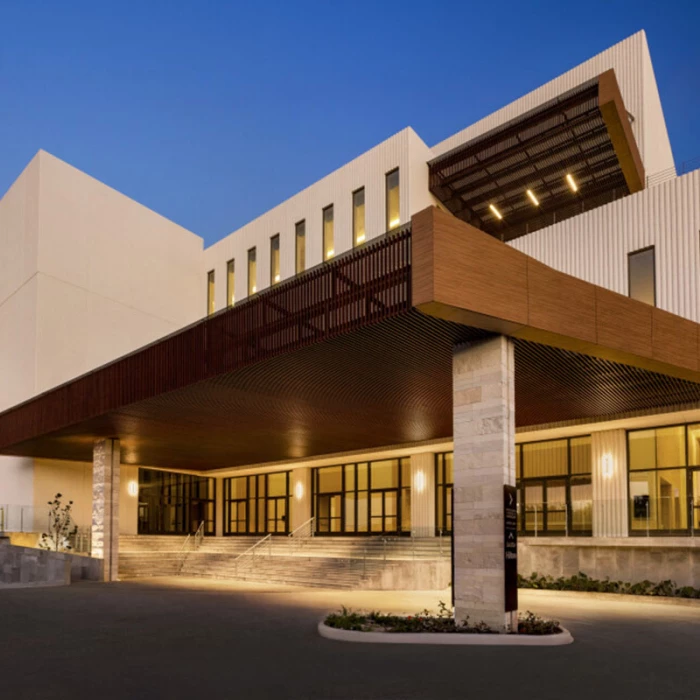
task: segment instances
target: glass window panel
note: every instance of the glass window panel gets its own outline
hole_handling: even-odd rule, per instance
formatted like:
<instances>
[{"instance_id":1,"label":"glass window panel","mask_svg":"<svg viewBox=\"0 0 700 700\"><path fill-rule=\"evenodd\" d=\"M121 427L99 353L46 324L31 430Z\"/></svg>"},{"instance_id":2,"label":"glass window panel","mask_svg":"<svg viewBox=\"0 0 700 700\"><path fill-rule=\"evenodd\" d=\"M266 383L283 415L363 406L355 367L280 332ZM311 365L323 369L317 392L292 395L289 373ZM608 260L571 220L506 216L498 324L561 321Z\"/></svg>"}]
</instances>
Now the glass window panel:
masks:
<instances>
[{"instance_id":1,"label":"glass window panel","mask_svg":"<svg viewBox=\"0 0 700 700\"><path fill-rule=\"evenodd\" d=\"M305 219L296 224L295 229L295 271L297 275L306 269L305 260L305 252L306 248L305 243L306 242L305 235Z\"/></svg>"},{"instance_id":2,"label":"glass window panel","mask_svg":"<svg viewBox=\"0 0 700 700\"><path fill-rule=\"evenodd\" d=\"M215 272L216 271L212 270L207 273L207 314L210 315L215 312Z\"/></svg>"},{"instance_id":3,"label":"glass window panel","mask_svg":"<svg viewBox=\"0 0 700 700\"><path fill-rule=\"evenodd\" d=\"M355 498L354 493L350 494L347 494L345 498L345 532L354 532L355 528Z\"/></svg>"},{"instance_id":4,"label":"glass window panel","mask_svg":"<svg viewBox=\"0 0 700 700\"><path fill-rule=\"evenodd\" d=\"M355 246L362 244L366 240L365 221L365 190L362 188L353 193L353 240Z\"/></svg>"},{"instance_id":5,"label":"glass window panel","mask_svg":"<svg viewBox=\"0 0 700 700\"><path fill-rule=\"evenodd\" d=\"M521 445L516 445L515 448L516 470L516 480L522 478L522 449Z\"/></svg>"},{"instance_id":6,"label":"glass window panel","mask_svg":"<svg viewBox=\"0 0 700 700\"><path fill-rule=\"evenodd\" d=\"M326 260L332 258L335 252L334 247L334 213L333 204L323 209L323 259Z\"/></svg>"},{"instance_id":7,"label":"glass window panel","mask_svg":"<svg viewBox=\"0 0 700 700\"><path fill-rule=\"evenodd\" d=\"M370 477L371 489L398 488L398 460L383 460L369 463L371 472Z\"/></svg>"},{"instance_id":8,"label":"glass window panel","mask_svg":"<svg viewBox=\"0 0 700 700\"><path fill-rule=\"evenodd\" d=\"M655 430L651 430L643 430L628 432L628 439L629 463L630 470L646 470L656 468L656 447Z\"/></svg>"},{"instance_id":9,"label":"glass window panel","mask_svg":"<svg viewBox=\"0 0 700 700\"><path fill-rule=\"evenodd\" d=\"M355 467L354 463L349 465L345 465L345 491L354 491L355 487Z\"/></svg>"},{"instance_id":10,"label":"glass window panel","mask_svg":"<svg viewBox=\"0 0 700 700\"><path fill-rule=\"evenodd\" d=\"M691 466L700 466L700 424L696 424L687 426L688 454L688 464Z\"/></svg>"},{"instance_id":11,"label":"glass window panel","mask_svg":"<svg viewBox=\"0 0 700 700\"><path fill-rule=\"evenodd\" d=\"M656 430L656 468L674 467L685 466L686 461L685 456L685 426L675 426L667 428L660 428Z\"/></svg>"},{"instance_id":12,"label":"glass window panel","mask_svg":"<svg viewBox=\"0 0 700 700\"><path fill-rule=\"evenodd\" d=\"M543 530L544 522L543 488L541 484L535 485L526 485L524 489L525 505L525 529L529 531L535 531L539 532Z\"/></svg>"},{"instance_id":13,"label":"glass window panel","mask_svg":"<svg viewBox=\"0 0 700 700\"><path fill-rule=\"evenodd\" d=\"M564 475L568 473L568 449L567 440L555 440L551 441L525 444L522 446L523 478Z\"/></svg>"},{"instance_id":14,"label":"glass window panel","mask_svg":"<svg viewBox=\"0 0 700 700\"><path fill-rule=\"evenodd\" d=\"M318 487L319 493L325 493L342 492L342 471L343 467L339 466L335 466L333 467L329 467L319 468L318 473Z\"/></svg>"},{"instance_id":15,"label":"glass window panel","mask_svg":"<svg viewBox=\"0 0 700 700\"><path fill-rule=\"evenodd\" d=\"M592 461L591 444L592 440L590 436L578 438L574 438L570 440L571 474L588 474L592 472Z\"/></svg>"},{"instance_id":16,"label":"glass window panel","mask_svg":"<svg viewBox=\"0 0 700 700\"><path fill-rule=\"evenodd\" d=\"M401 530L404 532L411 532L411 490L405 488L401 490Z\"/></svg>"},{"instance_id":17,"label":"glass window panel","mask_svg":"<svg viewBox=\"0 0 700 700\"><path fill-rule=\"evenodd\" d=\"M566 531L567 521L566 480L549 480L547 484L547 531Z\"/></svg>"},{"instance_id":18,"label":"glass window panel","mask_svg":"<svg viewBox=\"0 0 700 700\"><path fill-rule=\"evenodd\" d=\"M252 476L248 478L249 497L254 498L257 494L257 476Z\"/></svg>"},{"instance_id":19,"label":"glass window panel","mask_svg":"<svg viewBox=\"0 0 700 700\"><path fill-rule=\"evenodd\" d=\"M386 175L386 226L387 230L391 230L399 226L400 222L399 178L399 170L396 169Z\"/></svg>"},{"instance_id":20,"label":"glass window panel","mask_svg":"<svg viewBox=\"0 0 700 700\"><path fill-rule=\"evenodd\" d=\"M687 508L688 504L686 471L682 469L675 470L662 470L657 472L658 516L658 530L680 530L688 527L688 517Z\"/></svg>"},{"instance_id":21,"label":"glass window panel","mask_svg":"<svg viewBox=\"0 0 700 700\"><path fill-rule=\"evenodd\" d=\"M257 292L257 275L256 252L256 248L251 248L248 252L248 260L247 258L248 266L248 294L249 296Z\"/></svg>"},{"instance_id":22,"label":"glass window panel","mask_svg":"<svg viewBox=\"0 0 700 700\"><path fill-rule=\"evenodd\" d=\"M657 529L652 524L652 517L655 517L656 489L656 485L655 472L651 471L642 472L630 473L630 482L629 486L630 500L630 520L632 530L636 530Z\"/></svg>"},{"instance_id":23,"label":"glass window panel","mask_svg":"<svg viewBox=\"0 0 700 700\"><path fill-rule=\"evenodd\" d=\"M454 456L452 452L445 454L445 484L452 484L454 481L453 458Z\"/></svg>"},{"instance_id":24,"label":"glass window panel","mask_svg":"<svg viewBox=\"0 0 700 700\"><path fill-rule=\"evenodd\" d=\"M288 495L287 490L287 472L281 472L279 473L268 474L268 496L272 497L277 496L284 496Z\"/></svg>"},{"instance_id":25,"label":"glass window panel","mask_svg":"<svg viewBox=\"0 0 700 700\"><path fill-rule=\"evenodd\" d=\"M359 463L357 466L357 486L358 490L366 490L368 487L368 467L367 463Z\"/></svg>"},{"instance_id":26,"label":"glass window panel","mask_svg":"<svg viewBox=\"0 0 700 700\"><path fill-rule=\"evenodd\" d=\"M368 499L366 490L357 494L357 532L367 532L368 528L367 512L368 504Z\"/></svg>"},{"instance_id":27,"label":"glass window panel","mask_svg":"<svg viewBox=\"0 0 700 700\"><path fill-rule=\"evenodd\" d=\"M400 460L401 468L401 483L402 487L410 487L411 483L411 463L410 458L403 458Z\"/></svg>"},{"instance_id":28,"label":"glass window panel","mask_svg":"<svg viewBox=\"0 0 700 700\"><path fill-rule=\"evenodd\" d=\"M235 260L232 259L227 262L227 306L233 306L235 302Z\"/></svg>"},{"instance_id":29,"label":"glass window panel","mask_svg":"<svg viewBox=\"0 0 700 700\"><path fill-rule=\"evenodd\" d=\"M634 299L655 306L655 254L654 247L634 252L628 255L629 278L629 296Z\"/></svg>"},{"instance_id":30,"label":"glass window panel","mask_svg":"<svg viewBox=\"0 0 700 700\"><path fill-rule=\"evenodd\" d=\"M280 271L280 235L278 234L271 238L270 245L270 285L277 284L281 280Z\"/></svg>"}]
</instances>

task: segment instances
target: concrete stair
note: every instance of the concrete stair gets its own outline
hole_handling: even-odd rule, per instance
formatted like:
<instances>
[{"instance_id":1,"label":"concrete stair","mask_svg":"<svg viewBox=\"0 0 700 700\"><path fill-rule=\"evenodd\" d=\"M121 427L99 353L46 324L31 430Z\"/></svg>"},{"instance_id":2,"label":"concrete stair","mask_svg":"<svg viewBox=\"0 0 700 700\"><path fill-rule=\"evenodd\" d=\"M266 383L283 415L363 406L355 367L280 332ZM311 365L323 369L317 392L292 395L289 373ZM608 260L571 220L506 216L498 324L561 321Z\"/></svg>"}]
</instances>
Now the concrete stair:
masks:
<instances>
[{"instance_id":1,"label":"concrete stair","mask_svg":"<svg viewBox=\"0 0 700 700\"><path fill-rule=\"evenodd\" d=\"M270 538L255 550L255 556L236 558L261 540L256 536L226 537L206 537L197 551L182 551L185 537L121 536L120 541L120 577L127 578L145 576L197 576L302 586L347 589L369 588L381 581L391 569L405 572L406 567L434 565L449 559L450 544L448 539L430 538L322 537L298 539L282 536Z\"/></svg>"}]
</instances>

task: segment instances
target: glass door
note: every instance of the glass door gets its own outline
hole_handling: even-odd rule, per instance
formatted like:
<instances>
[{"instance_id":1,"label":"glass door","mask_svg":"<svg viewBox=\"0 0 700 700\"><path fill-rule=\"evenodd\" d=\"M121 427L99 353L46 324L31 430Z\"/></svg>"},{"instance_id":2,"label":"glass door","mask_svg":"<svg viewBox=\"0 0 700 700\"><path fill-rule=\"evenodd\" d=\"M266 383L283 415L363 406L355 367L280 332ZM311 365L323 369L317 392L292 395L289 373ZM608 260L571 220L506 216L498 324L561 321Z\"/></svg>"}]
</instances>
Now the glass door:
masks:
<instances>
[{"instance_id":1,"label":"glass door","mask_svg":"<svg viewBox=\"0 0 700 700\"><path fill-rule=\"evenodd\" d=\"M371 532L377 534L396 533L398 530L398 489L387 489L389 490L372 491L370 505Z\"/></svg>"},{"instance_id":2,"label":"glass door","mask_svg":"<svg viewBox=\"0 0 700 700\"><path fill-rule=\"evenodd\" d=\"M319 494L317 500L317 506L318 510L316 527L318 532L323 533L336 533L342 531L342 493L335 493L333 494Z\"/></svg>"},{"instance_id":3,"label":"glass door","mask_svg":"<svg viewBox=\"0 0 700 700\"><path fill-rule=\"evenodd\" d=\"M287 533L287 497L268 497L267 502L267 533Z\"/></svg>"}]
</instances>

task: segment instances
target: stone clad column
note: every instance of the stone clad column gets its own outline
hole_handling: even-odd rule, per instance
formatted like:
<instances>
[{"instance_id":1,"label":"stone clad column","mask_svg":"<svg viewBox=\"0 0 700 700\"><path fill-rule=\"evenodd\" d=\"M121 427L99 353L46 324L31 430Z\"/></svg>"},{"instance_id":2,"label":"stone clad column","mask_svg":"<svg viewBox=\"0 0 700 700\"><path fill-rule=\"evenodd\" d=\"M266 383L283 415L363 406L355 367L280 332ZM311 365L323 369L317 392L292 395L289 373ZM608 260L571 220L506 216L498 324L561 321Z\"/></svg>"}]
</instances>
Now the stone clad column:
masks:
<instances>
[{"instance_id":1,"label":"stone clad column","mask_svg":"<svg viewBox=\"0 0 700 700\"><path fill-rule=\"evenodd\" d=\"M411 534L417 537L432 537L436 536L435 489L435 453L419 453L411 456Z\"/></svg>"},{"instance_id":2,"label":"stone clad column","mask_svg":"<svg viewBox=\"0 0 700 700\"><path fill-rule=\"evenodd\" d=\"M512 341L504 335L455 348L453 355L454 488L453 525L454 549L454 591L456 620L461 621L468 616L470 623L484 622L494 629L501 631L512 626L518 613L505 613L504 532L504 485L515 485L515 462L514 357Z\"/></svg>"},{"instance_id":3,"label":"stone clad column","mask_svg":"<svg viewBox=\"0 0 700 700\"><path fill-rule=\"evenodd\" d=\"M291 518L289 531L292 532L305 523L311 518L311 500L312 496L311 481L311 469L308 467L301 467L292 470L290 475L291 505ZM308 534L305 527L302 534Z\"/></svg>"},{"instance_id":4,"label":"stone clad column","mask_svg":"<svg viewBox=\"0 0 700 700\"><path fill-rule=\"evenodd\" d=\"M593 520L592 524L594 537L628 537L628 524L627 443L626 430L620 429L611 431L593 432L591 439Z\"/></svg>"},{"instance_id":5,"label":"stone clad column","mask_svg":"<svg viewBox=\"0 0 700 700\"><path fill-rule=\"evenodd\" d=\"M120 449L119 440L109 439L95 440L93 451L93 487L92 510L92 556L103 560L103 580L114 581L118 579L119 514L120 470Z\"/></svg>"}]
</instances>

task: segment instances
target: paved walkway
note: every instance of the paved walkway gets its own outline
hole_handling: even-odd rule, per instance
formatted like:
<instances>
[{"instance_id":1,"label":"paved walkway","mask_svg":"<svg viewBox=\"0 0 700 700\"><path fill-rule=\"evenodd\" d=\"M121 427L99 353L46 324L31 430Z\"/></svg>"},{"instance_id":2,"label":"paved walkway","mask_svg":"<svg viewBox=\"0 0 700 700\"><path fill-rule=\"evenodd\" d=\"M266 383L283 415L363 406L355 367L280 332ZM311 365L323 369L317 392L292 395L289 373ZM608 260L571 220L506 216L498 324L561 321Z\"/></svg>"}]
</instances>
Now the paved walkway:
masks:
<instances>
[{"instance_id":1,"label":"paved walkway","mask_svg":"<svg viewBox=\"0 0 700 700\"><path fill-rule=\"evenodd\" d=\"M521 607L559 619L573 632L577 642L565 648L493 648L350 644L319 638L315 625L324 612L341 606L415 612L425 607L436 609L438 601L449 594L312 590L187 579L154 579L149 581L112 584L77 584L63 588L0 591L0 698L132 700L143 698L193 699L306 699L483 699L518 698L526 700L689 699L700 697L700 608L564 598L544 592L521 592Z\"/></svg>"}]
</instances>

